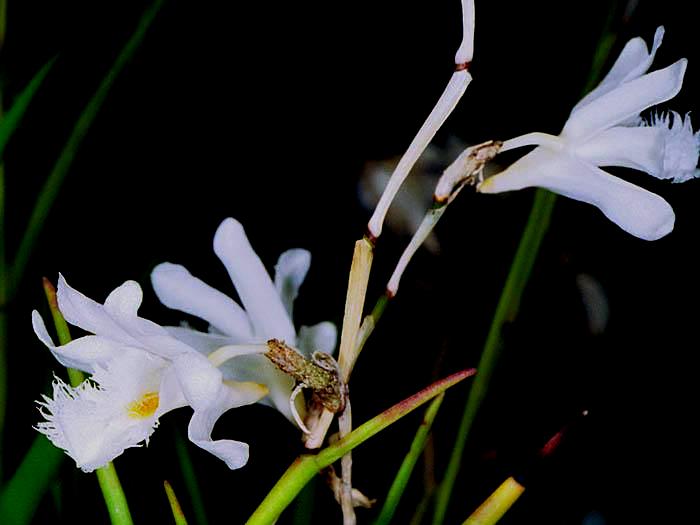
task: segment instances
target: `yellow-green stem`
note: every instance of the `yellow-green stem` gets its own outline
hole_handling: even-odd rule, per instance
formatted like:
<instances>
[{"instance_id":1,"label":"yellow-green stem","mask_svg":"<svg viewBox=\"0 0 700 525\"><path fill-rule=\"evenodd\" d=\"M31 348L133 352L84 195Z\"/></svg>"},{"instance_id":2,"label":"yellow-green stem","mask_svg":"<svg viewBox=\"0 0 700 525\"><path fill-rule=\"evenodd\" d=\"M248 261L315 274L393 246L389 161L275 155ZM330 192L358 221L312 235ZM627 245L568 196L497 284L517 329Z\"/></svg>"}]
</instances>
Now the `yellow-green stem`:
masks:
<instances>
[{"instance_id":1,"label":"yellow-green stem","mask_svg":"<svg viewBox=\"0 0 700 525\"><path fill-rule=\"evenodd\" d=\"M526 488L518 482L513 477L509 477L464 521L463 525L495 525L520 497Z\"/></svg>"}]
</instances>

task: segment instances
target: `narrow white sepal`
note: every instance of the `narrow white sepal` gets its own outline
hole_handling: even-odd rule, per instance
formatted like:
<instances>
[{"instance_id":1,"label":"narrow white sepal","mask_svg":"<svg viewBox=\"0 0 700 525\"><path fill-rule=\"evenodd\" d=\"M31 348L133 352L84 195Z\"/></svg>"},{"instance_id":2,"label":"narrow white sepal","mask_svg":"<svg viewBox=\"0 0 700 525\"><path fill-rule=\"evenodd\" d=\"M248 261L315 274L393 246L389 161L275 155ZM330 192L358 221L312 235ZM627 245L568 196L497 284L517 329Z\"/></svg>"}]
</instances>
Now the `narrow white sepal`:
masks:
<instances>
[{"instance_id":1,"label":"narrow white sepal","mask_svg":"<svg viewBox=\"0 0 700 525\"><path fill-rule=\"evenodd\" d=\"M169 308L181 311L205 320L218 329L238 341L250 341L253 337L253 331L247 314L234 300L194 276L183 266L170 263L162 263L155 267L151 274L151 280L154 291L161 302Z\"/></svg>"},{"instance_id":2,"label":"narrow white sepal","mask_svg":"<svg viewBox=\"0 0 700 525\"><path fill-rule=\"evenodd\" d=\"M275 274L274 283L280 298L285 308L290 319L293 317L293 304L298 294L299 289L307 274L311 263L311 255L309 251L302 249L292 249L286 251L281 254L275 266Z\"/></svg>"},{"instance_id":3,"label":"narrow white sepal","mask_svg":"<svg viewBox=\"0 0 700 525\"><path fill-rule=\"evenodd\" d=\"M214 251L225 266L254 328L255 335L263 341L272 338L277 338L285 341L289 344L295 344L295 330L284 306L271 279L264 266L250 244L241 224L232 218L224 220L217 230L214 240Z\"/></svg>"}]
</instances>

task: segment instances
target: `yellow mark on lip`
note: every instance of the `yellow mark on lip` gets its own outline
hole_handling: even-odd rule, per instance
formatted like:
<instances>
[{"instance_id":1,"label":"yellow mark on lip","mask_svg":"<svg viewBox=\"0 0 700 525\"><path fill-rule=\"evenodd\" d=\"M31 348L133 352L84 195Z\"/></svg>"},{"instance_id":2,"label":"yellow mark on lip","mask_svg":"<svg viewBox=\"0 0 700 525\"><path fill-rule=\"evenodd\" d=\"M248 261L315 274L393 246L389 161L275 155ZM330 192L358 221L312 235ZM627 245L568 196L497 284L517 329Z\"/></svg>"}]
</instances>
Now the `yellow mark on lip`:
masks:
<instances>
[{"instance_id":1,"label":"yellow mark on lip","mask_svg":"<svg viewBox=\"0 0 700 525\"><path fill-rule=\"evenodd\" d=\"M129 416L135 418L145 418L151 416L157 410L159 403L159 396L157 392L146 392L140 399L129 404L127 408Z\"/></svg>"}]
</instances>

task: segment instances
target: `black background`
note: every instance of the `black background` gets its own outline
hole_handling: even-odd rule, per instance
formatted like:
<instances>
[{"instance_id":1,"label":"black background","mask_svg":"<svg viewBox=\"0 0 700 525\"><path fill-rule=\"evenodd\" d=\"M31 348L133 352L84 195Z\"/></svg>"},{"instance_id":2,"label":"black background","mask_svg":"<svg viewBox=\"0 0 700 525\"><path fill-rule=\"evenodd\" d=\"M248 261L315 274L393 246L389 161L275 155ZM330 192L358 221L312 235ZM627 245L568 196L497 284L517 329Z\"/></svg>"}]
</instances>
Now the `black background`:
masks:
<instances>
[{"instance_id":1,"label":"black background","mask_svg":"<svg viewBox=\"0 0 700 525\"><path fill-rule=\"evenodd\" d=\"M312 267L295 307L296 325L331 320L340 324L353 241L361 235L370 213L358 203L356 186L366 161L400 156L448 81L460 35L459 3L394 0L299 4L196 2L168 0L139 51L120 77L83 144L47 222L16 299L10 306L8 425L5 440L5 470L11 472L34 437L34 403L59 367L30 331L30 309L46 311L39 278L62 272L74 287L99 301L126 279L138 279L146 292L141 314L165 325L181 319L158 304L147 279L154 265L165 260L182 264L223 291L234 292L210 245L220 220L231 215L243 223L256 250L269 269L283 250L300 246L313 252ZM506 327L506 344L487 399L470 440L454 494L449 523L461 522L505 476L518 470L539 446L584 408L591 412L544 474L533 482L503 523L580 523L593 512L610 524L693 516L693 485L683 480L695 472L697 435L690 431L696 415L694 375L697 299L700 288L695 252L700 182L672 185L636 172L614 172L664 196L676 210L676 230L652 244L627 235L591 206L560 198L515 324ZM361 422L448 372L475 365L534 194L531 190L497 197L464 192L438 225L441 256L419 252L398 294L358 363L352 383L354 421ZM557 133L580 95L611 2L478 2L474 81L435 142L442 146L454 135L467 142L510 137L530 131ZM1 56L5 106L47 60L57 54L58 60L6 152L8 252L15 250L36 196L77 117L139 19L142 2L30 1L9 3L7 39ZM252 459L245 468L232 472L210 455L190 447L212 523L242 523L301 449L294 429L274 411L257 405L234 410L221 419L214 434L250 442ZM148 448L131 449L116 461L136 523L168 522L162 479L171 480L188 514L189 506L175 457L172 430L187 428L188 408L164 417ZM683 91L668 106L683 113L697 108L700 83L695 24L684 3L641 0L632 18L621 23L622 6L615 10L615 57L628 38L641 35L650 45L657 24L668 30L653 70L686 56L690 61ZM355 484L369 496L383 498L421 417L412 415L355 451ZM37 523L72 523L76 514L91 524L108 521L94 477L82 474L66 461L60 475L60 510L48 496L37 513ZM436 423L434 441L438 478L444 469L468 387L461 385L452 390ZM576 277L583 272L599 280L607 295L611 318L603 335L590 335ZM368 296L370 304L380 294L406 241L388 230L378 245ZM318 487L315 523L339 522L340 516L326 489ZM406 524L421 493L419 469L395 521ZM360 523L373 515L360 511Z\"/></svg>"}]
</instances>

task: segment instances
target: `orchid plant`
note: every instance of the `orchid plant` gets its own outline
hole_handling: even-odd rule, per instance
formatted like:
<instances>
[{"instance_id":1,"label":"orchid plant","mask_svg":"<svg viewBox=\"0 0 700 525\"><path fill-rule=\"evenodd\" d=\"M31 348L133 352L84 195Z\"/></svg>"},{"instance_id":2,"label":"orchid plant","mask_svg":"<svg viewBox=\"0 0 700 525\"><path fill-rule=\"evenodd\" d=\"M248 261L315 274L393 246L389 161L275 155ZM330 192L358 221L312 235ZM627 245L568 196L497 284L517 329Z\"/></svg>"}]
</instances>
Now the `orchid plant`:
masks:
<instances>
[{"instance_id":1,"label":"orchid plant","mask_svg":"<svg viewBox=\"0 0 700 525\"><path fill-rule=\"evenodd\" d=\"M446 468L433 483L413 519L417 524L430 507L434 524L443 524L450 510L463 504L451 495L458 474L467 464L463 455L468 434L486 396L502 342L502 325L514 318L550 218L555 194L595 206L614 224L635 238L653 242L672 233L677 219L669 200L605 170L623 168L644 172L658 179L682 183L699 178L700 131L694 131L690 114L658 108L681 93L689 61L684 58L650 72L666 32L663 26L657 28L650 48L641 36L630 39L601 81L574 106L558 135L533 131L511 138L487 136L447 159L442 175L412 185L411 172L422 169L420 160L471 84L476 22L474 0L461 0L461 38L448 84L393 170L369 170L382 178L363 182L376 192L365 234L355 242L343 312L325 312L309 326L295 323L295 302L301 293L306 301L324 301L305 292L303 284L311 268L312 252L298 247L282 252L271 273L255 251L241 222L230 217L221 221L213 236L213 250L233 286L220 290L177 263L162 262L152 267L146 302L152 290L161 311L172 310L182 323L168 327L139 315L145 292L134 279L117 286L101 304L75 290L60 273L56 290L45 288L59 340L57 344L38 306L30 313L34 334L61 366L87 374L67 383L56 370L51 386L41 396L34 428L54 446L31 452L6 486L0 488L0 521L25 525L37 506L15 504L17 492L42 494L53 472L35 476L27 471L60 448L84 473L97 472L113 525L132 524L126 497L112 464L129 448L147 446L163 418L176 409L191 410L187 431L189 442L217 459L229 470L245 470L251 456L266 454L264 448L215 431L215 425L232 409L260 403L299 437L298 448L305 450L278 480L247 521L250 525L273 524L312 479L322 476L338 504L344 525L357 523L356 508L378 506L377 524L390 523L420 455L428 445L430 429L448 389L475 374ZM534 187L549 191L538 193L477 366L453 373L429 385L414 385L416 393L357 426L352 417L353 394L385 387L352 380L354 367L389 304L397 297L400 282L419 248L427 245L432 257L440 255L434 229L450 205L470 188L474 199L494 202L480 195L509 192ZM386 498L371 499L352 478L353 450L429 400L425 415ZM400 224L411 236L373 308L365 305L374 258L388 255L376 249L386 225ZM477 508L459 508L469 524L495 524L523 494L526 486L520 477L510 476ZM116 76L140 43L163 3L155 0L79 122L69 144L79 143ZM33 243L21 248L12 265L5 260L4 238L0 240L0 307L11 304ZM52 67L50 62L30 83L0 124L0 156L28 105ZM187 523L174 488L166 480L166 490L176 523ZM71 157L59 161L48 192L53 195L70 165ZM554 454L567 430L560 431L538 452L540 458ZM196 479L190 473L187 495L201 508ZM508 166L502 153L535 146ZM70 340L66 322L86 334ZM8 323L0 309L0 345ZM431 179L430 193L408 194L421 188ZM402 379L399 366L384 372ZM4 197L4 177L0 165L0 197ZM185 451L181 470L191 471ZM0 230L4 225L0 200Z\"/></svg>"}]
</instances>

